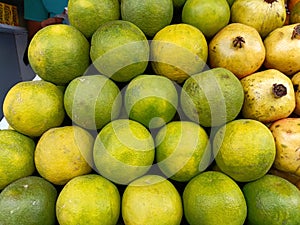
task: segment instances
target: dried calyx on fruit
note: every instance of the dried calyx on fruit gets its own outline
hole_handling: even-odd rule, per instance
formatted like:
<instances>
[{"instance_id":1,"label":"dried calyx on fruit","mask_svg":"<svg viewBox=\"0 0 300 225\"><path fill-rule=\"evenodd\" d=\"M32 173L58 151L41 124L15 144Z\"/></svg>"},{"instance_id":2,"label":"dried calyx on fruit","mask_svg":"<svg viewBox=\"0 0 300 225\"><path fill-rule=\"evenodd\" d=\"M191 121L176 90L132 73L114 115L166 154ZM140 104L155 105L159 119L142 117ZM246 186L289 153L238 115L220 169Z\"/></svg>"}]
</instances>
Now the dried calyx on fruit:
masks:
<instances>
[{"instance_id":1,"label":"dried calyx on fruit","mask_svg":"<svg viewBox=\"0 0 300 225\"><path fill-rule=\"evenodd\" d=\"M245 39L243 37L239 36L237 36L233 41L233 46L235 47L242 48L244 43L245 43Z\"/></svg>"},{"instance_id":2,"label":"dried calyx on fruit","mask_svg":"<svg viewBox=\"0 0 300 225\"><path fill-rule=\"evenodd\" d=\"M299 24L295 26L293 30L291 39L300 39L300 24Z\"/></svg>"},{"instance_id":3,"label":"dried calyx on fruit","mask_svg":"<svg viewBox=\"0 0 300 225\"><path fill-rule=\"evenodd\" d=\"M279 84L275 83L274 85L273 83L273 87L272 91L275 97L275 98L279 98L285 96L287 93L287 89L283 84Z\"/></svg>"}]
</instances>

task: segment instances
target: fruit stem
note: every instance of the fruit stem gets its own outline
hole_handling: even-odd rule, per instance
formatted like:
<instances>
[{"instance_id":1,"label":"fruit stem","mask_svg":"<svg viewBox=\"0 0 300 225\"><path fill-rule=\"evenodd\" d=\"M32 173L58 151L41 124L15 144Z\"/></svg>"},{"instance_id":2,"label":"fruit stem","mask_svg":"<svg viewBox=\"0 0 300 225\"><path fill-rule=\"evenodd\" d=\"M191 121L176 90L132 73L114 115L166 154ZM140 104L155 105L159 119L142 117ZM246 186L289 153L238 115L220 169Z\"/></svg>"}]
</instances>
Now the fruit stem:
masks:
<instances>
[{"instance_id":1,"label":"fruit stem","mask_svg":"<svg viewBox=\"0 0 300 225\"><path fill-rule=\"evenodd\" d=\"M275 84L277 83L273 84L273 90L272 90L275 97L275 98L279 98L285 96L287 93L287 88L282 84Z\"/></svg>"},{"instance_id":2,"label":"fruit stem","mask_svg":"<svg viewBox=\"0 0 300 225\"><path fill-rule=\"evenodd\" d=\"M242 48L244 43L245 43L245 39L243 37L239 36L237 36L233 41L233 46L235 47Z\"/></svg>"},{"instance_id":3,"label":"fruit stem","mask_svg":"<svg viewBox=\"0 0 300 225\"><path fill-rule=\"evenodd\" d=\"M291 39L296 39L294 38L299 39L300 39L300 25L296 25L298 26L295 26L293 30Z\"/></svg>"}]
</instances>

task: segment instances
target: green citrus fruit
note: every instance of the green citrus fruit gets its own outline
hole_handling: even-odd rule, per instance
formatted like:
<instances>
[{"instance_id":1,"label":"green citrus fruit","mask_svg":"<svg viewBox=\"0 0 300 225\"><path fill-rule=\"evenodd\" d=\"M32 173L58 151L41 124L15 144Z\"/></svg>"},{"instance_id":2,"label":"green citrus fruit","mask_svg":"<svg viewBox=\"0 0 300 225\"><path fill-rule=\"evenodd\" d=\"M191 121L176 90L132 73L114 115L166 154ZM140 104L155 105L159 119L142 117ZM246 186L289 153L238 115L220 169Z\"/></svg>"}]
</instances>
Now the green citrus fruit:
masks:
<instances>
[{"instance_id":1,"label":"green citrus fruit","mask_svg":"<svg viewBox=\"0 0 300 225\"><path fill-rule=\"evenodd\" d=\"M120 5L118 0L68 0L68 16L70 24L76 28L84 34L89 39L98 28L101 24L107 21L115 20L119 19L120 15Z\"/></svg>"},{"instance_id":2,"label":"green citrus fruit","mask_svg":"<svg viewBox=\"0 0 300 225\"><path fill-rule=\"evenodd\" d=\"M150 168L154 160L154 141L149 130L141 124L135 121L128 119L118 119L112 121L102 128L98 134L95 141L93 153L96 171L108 179L116 183L123 184L127 184L133 180L145 174Z\"/></svg>"},{"instance_id":3,"label":"green citrus fruit","mask_svg":"<svg viewBox=\"0 0 300 225\"><path fill-rule=\"evenodd\" d=\"M37 80L33 81L25 81L15 84L8 92L4 100L3 107L4 116L11 127L17 131L26 135L34 137L37 137L41 135L50 128L60 126L64 120L65 114L63 103L63 92L55 85L49 82L41 80Z\"/></svg>"},{"instance_id":4,"label":"green citrus fruit","mask_svg":"<svg viewBox=\"0 0 300 225\"><path fill-rule=\"evenodd\" d=\"M221 172L213 171L206 171L192 178L187 184L184 189L182 198L183 200L184 213L187 220L190 225L206 224L207 225L243 225L247 214L247 205L241 189L231 178Z\"/></svg>"},{"instance_id":5,"label":"green citrus fruit","mask_svg":"<svg viewBox=\"0 0 300 225\"><path fill-rule=\"evenodd\" d=\"M106 22L99 26L92 36L91 41L90 56L94 65L98 71L115 81L122 82L126 82L145 71L148 64L149 54L149 44L145 35L141 30L141 29L131 22L122 20L115 20Z\"/></svg>"},{"instance_id":6,"label":"green citrus fruit","mask_svg":"<svg viewBox=\"0 0 300 225\"><path fill-rule=\"evenodd\" d=\"M243 105L244 97L244 93L243 88L238 78L230 71L224 68L214 68L209 70L193 75L187 79L182 88L180 99L182 109L186 116L193 121L198 123L203 126L207 127L218 126L235 119L240 112Z\"/></svg>"},{"instance_id":7,"label":"green citrus fruit","mask_svg":"<svg viewBox=\"0 0 300 225\"><path fill-rule=\"evenodd\" d=\"M289 20L291 25L292 24L300 23L300 3L298 2L297 2L292 9L290 13Z\"/></svg>"},{"instance_id":8,"label":"green citrus fruit","mask_svg":"<svg viewBox=\"0 0 300 225\"><path fill-rule=\"evenodd\" d=\"M59 194L56 205L56 211L57 219L60 225L97 225L101 224L106 225L115 225L118 220L120 212L120 195L118 189L113 183L99 175L93 174L88 174L73 178L65 185Z\"/></svg>"},{"instance_id":9,"label":"green citrus fruit","mask_svg":"<svg viewBox=\"0 0 300 225\"><path fill-rule=\"evenodd\" d=\"M159 167L165 175L171 179L182 182L190 181L190 179L206 169L211 161L211 150L208 136L205 130L197 124L189 121L174 121L167 124L159 130L155 138L156 148L156 160Z\"/></svg>"},{"instance_id":10,"label":"green citrus fruit","mask_svg":"<svg viewBox=\"0 0 300 225\"><path fill-rule=\"evenodd\" d=\"M65 185L71 178L81 175L86 174L91 172L92 162L92 156L93 138L90 133L78 126L64 126L50 129L43 134L38 141L37 144L34 157L36 168L40 175L52 183L58 185Z\"/></svg>"},{"instance_id":11,"label":"green citrus fruit","mask_svg":"<svg viewBox=\"0 0 300 225\"><path fill-rule=\"evenodd\" d=\"M230 8L228 2L225 0L213 0L215 1L207 0L187 0L183 7L182 14L182 22L185 23L190 24L196 27L201 30L206 38L212 38L215 34L229 23L230 17Z\"/></svg>"},{"instance_id":12,"label":"green citrus fruit","mask_svg":"<svg viewBox=\"0 0 300 225\"><path fill-rule=\"evenodd\" d=\"M252 225L295 225L299 223L300 219L300 192L297 187L285 179L278 176L268 174L255 181L250 182L244 185L242 189L247 203L248 211L247 220L247 224Z\"/></svg>"},{"instance_id":13,"label":"green citrus fruit","mask_svg":"<svg viewBox=\"0 0 300 225\"><path fill-rule=\"evenodd\" d=\"M16 180L23 177L27 176L32 175L35 170L34 160L35 142L30 138L14 130L0 130L0 150L1 148L0 155L0 190L4 189L7 185Z\"/></svg>"},{"instance_id":14,"label":"green citrus fruit","mask_svg":"<svg viewBox=\"0 0 300 225\"><path fill-rule=\"evenodd\" d=\"M165 77L157 75L147 75L143 74L138 76L131 80L126 88L124 99L125 108L130 119L135 120L141 123L145 126L149 128L157 128L162 126L172 120L175 115L177 109L178 103L178 94L175 86L172 81Z\"/></svg>"},{"instance_id":15,"label":"green citrus fruit","mask_svg":"<svg viewBox=\"0 0 300 225\"><path fill-rule=\"evenodd\" d=\"M65 91L64 96L64 102L65 110L68 115L72 120L72 121L81 126L88 129L99 129L112 120L118 117L121 109L122 102L122 98L118 86L111 80L105 76L101 75L87 75L89 76L84 76L73 79L68 85Z\"/></svg>"},{"instance_id":16,"label":"green citrus fruit","mask_svg":"<svg viewBox=\"0 0 300 225\"><path fill-rule=\"evenodd\" d=\"M173 24L166 26L157 32L153 38L150 45L151 56L150 59L152 68L156 74L165 76L174 81L182 83L191 75L202 71L206 63L208 55L208 46L205 37L201 31L192 25L180 23L181 24Z\"/></svg>"},{"instance_id":17,"label":"green citrus fruit","mask_svg":"<svg viewBox=\"0 0 300 225\"><path fill-rule=\"evenodd\" d=\"M122 20L130 21L136 25L144 32L146 36L152 37L161 29L171 23L173 16L173 4L172 0L138 0L140 1L132 0L121 0L121 14Z\"/></svg>"},{"instance_id":18,"label":"green citrus fruit","mask_svg":"<svg viewBox=\"0 0 300 225\"><path fill-rule=\"evenodd\" d=\"M237 119L222 126L216 133L213 140L213 150L216 163L220 170L239 182L247 182L255 180L265 175L271 167L275 159L276 150L274 138L268 127L262 123L258 121L250 119Z\"/></svg>"},{"instance_id":19,"label":"green citrus fruit","mask_svg":"<svg viewBox=\"0 0 300 225\"><path fill-rule=\"evenodd\" d=\"M126 187L122 197L122 217L126 225L127 224L141 224L154 225L158 224L175 225L179 225L181 221L183 213L181 197L174 185L170 181L163 177L158 175L145 175L133 181Z\"/></svg>"},{"instance_id":20,"label":"green citrus fruit","mask_svg":"<svg viewBox=\"0 0 300 225\"><path fill-rule=\"evenodd\" d=\"M53 185L47 181L40 177L36 176L28 176L19 179L9 184L0 194L0 224L7 225L14 225L18 224L27 225L55 225L56 218L55 215L55 207L57 196L57 191Z\"/></svg>"},{"instance_id":21,"label":"green citrus fruit","mask_svg":"<svg viewBox=\"0 0 300 225\"><path fill-rule=\"evenodd\" d=\"M63 24L53 25L47 26L37 32L31 41L28 48L28 56L30 64L35 73L44 80L60 85L65 85L73 79L82 75L88 67L90 62L89 53L90 46L88 41L82 33L78 30L75 27Z\"/></svg>"}]
</instances>

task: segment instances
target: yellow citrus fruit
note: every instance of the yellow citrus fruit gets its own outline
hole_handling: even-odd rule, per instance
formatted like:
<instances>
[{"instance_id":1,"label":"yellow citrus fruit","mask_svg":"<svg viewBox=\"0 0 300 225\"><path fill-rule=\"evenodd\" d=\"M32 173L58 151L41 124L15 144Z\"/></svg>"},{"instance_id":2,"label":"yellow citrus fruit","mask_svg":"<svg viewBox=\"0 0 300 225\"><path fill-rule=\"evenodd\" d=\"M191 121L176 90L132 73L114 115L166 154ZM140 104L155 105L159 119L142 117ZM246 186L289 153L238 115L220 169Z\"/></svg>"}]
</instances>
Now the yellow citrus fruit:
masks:
<instances>
[{"instance_id":1,"label":"yellow citrus fruit","mask_svg":"<svg viewBox=\"0 0 300 225\"><path fill-rule=\"evenodd\" d=\"M229 70L219 67L221 68L215 68L193 75L187 79L183 85L180 98L181 106L184 113L188 118L204 127L212 127L219 126L236 118L242 109L244 98L244 94L243 87L237 77Z\"/></svg>"},{"instance_id":2,"label":"yellow citrus fruit","mask_svg":"<svg viewBox=\"0 0 300 225\"><path fill-rule=\"evenodd\" d=\"M132 0L121 0L121 14L122 20L130 21L139 27L146 35L146 36L153 37L156 33L158 31L171 23L173 16L173 0L138 0L140 1Z\"/></svg>"},{"instance_id":3,"label":"yellow citrus fruit","mask_svg":"<svg viewBox=\"0 0 300 225\"><path fill-rule=\"evenodd\" d=\"M125 108L130 119L135 120L141 123L145 126L149 128L157 128L162 126L172 120L175 116L178 104L178 94L175 86L172 81L165 77L157 75L147 75L143 74L138 76L131 80L126 88L125 92L124 99Z\"/></svg>"},{"instance_id":4,"label":"yellow citrus fruit","mask_svg":"<svg viewBox=\"0 0 300 225\"><path fill-rule=\"evenodd\" d=\"M126 187L122 197L122 217L125 223L129 225L138 224L156 225L158 224L179 225L181 221L183 213L182 205L182 201L180 195L174 185L170 181L163 177L158 175L145 175L133 181Z\"/></svg>"},{"instance_id":5,"label":"yellow citrus fruit","mask_svg":"<svg viewBox=\"0 0 300 225\"><path fill-rule=\"evenodd\" d=\"M220 172L214 171L206 171L192 178L187 184L184 189L182 198L183 200L184 214L186 219L190 225L197 225L201 224L212 225L243 225L247 214L247 205L241 189L236 182L226 175Z\"/></svg>"},{"instance_id":6,"label":"yellow citrus fruit","mask_svg":"<svg viewBox=\"0 0 300 225\"><path fill-rule=\"evenodd\" d=\"M94 66L101 73L118 82L126 82L138 75L143 73L147 68L149 56L149 44L145 35L141 30L141 29L131 22L123 20L114 20L103 23L94 33L91 38L90 56Z\"/></svg>"},{"instance_id":7,"label":"yellow citrus fruit","mask_svg":"<svg viewBox=\"0 0 300 225\"><path fill-rule=\"evenodd\" d=\"M191 75L202 71L206 63L208 55L208 46L205 38L202 32L194 26L182 23L180 24L172 24L164 27L156 33L151 42L150 46L151 58L150 56L151 65L155 73L159 75L163 75L174 81L181 83L187 79Z\"/></svg>"},{"instance_id":8,"label":"yellow citrus fruit","mask_svg":"<svg viewBox=\"0 0 300 225\"><path fill-rule=\"evenodd\" d=\"M220 30L228 24L230 19L230 8L228 2L225 0L187 0L183 7L182 12L182 22L185 23L190 24L196 27L203 32L206 38L210 39Z\"/></svg>"},{"instance_id":9,"label":"yellow citrus fruit","mask_svg":"<svg viewBox=\"0 0 300 225\"><path fill-rule=\"evenodd\" d=\"M89 53L90 45L88 41L82 33L73 26L71 26L64 24L53 25L47 26L37 32L31 41L28 48L28 58L31 66L35 73L44 80L60 85L64 85L71 81L71 80L84 74L90 63Z\"/></svg>"},{"instance_id":10,"label":"yellow citrus fruit","mask_svg":"<svg viewBox=\"0 0 300 225\"><path fill-rule=\"evenodd\" d=\"M93 151L94 160L96 171L108 179L116 183L123 184L127 184L133 180L145 174L151 167L154 160L154 141L150 132L141 123L128 119L118 119L112 121L101 129L96 138Z\"/></svg>"},{"instance_id":11,"label":"yellow citrus fruit","mask_svg":"<svg viewBox=\"0 0 300 225\"><path fill-rule=\"evenodd\" d=\"M70 24L76 28L84 34L89 39L101 24L107 21L115 20L119 19L120 15L120 5L118 0L68 0L68 16Z\"/></svg>"},{"instance_id":12,"label":"yellow citrus fruit","mask_svg":"<svg viewBox=\"0 0 300 225\"><path fill-rule=\"evenodd\" d=\"M55 206L57 197L57 191L54 185L42 178L38 176L27 176L16 180L5 187L0 194L0 225L14 225L18 224L27 225L54 225L56 220L55 210Z\"/></svg>"},{"instance_id":13,"label":"yellow citrus fruit","mask_svg":"<svg viewBox=\"0 0 300 225\"><path fill-rule=\"evenodd\" d=\"M113 183L99 175L95 174L89 174L85 175L82 175L71 179L63 188L59 194L56 204L56 211L57 219L60 225L97 225L101 224L106 225L115 225L118 220L120 212L120 195L118 189Z\"/></svg>"},{"instance_id":14,"label":"yellow citrus fruit","mask_svg":"<svg viewBox=\"0 0 300 225\"><path fill-rule=\"evenodd\" d=\"M211 161L211 150L208 136L205 130L198 124L188 121L172 121L160 129L155 137L156 153L156 159L158 166L167 177L174 180L182 182L189 181L193 177L202 172L208 167Z\"/></svg>"},{"instance_id":15,"label":"yellow citrus fruit","mask_svg":"<svg viewBox=\"0 0 300 225\"><path fill-rule=\"evenodd\" d=\"M247 224L264 225L280 225L285 224L294 225L299 224L300 218L300 192L297 187L285 179L278 176L268 174L259 179L245 184L242 189L246 200L248 211L247 220Z\"/></svg>"},{"instance_id":16,"label":"yellow citrus fruit","mask_svg":"<svg viewBox=\"0 0 300 225\"><path fill-rule=\"evenodd\" d=\"M4 100L3 107L4 115L9 125L14 129L19 132L32 137L37 137L42 135L47 130L53 127L60 126L64 120L65 114L63 102L63 92L55 85L49 82L41 80L35 80L33 81L25 81L15 84L8 92Z\"/></svg>"},{"instance_id":17,"label":"yellow citrus fruit","mask_svg":"<svg viewBox=\"0 0 300 225\"><path fill-rule=\"evenodd\" d=\"M65 185L71 178L81 175L89 173L92 171L92 149L94 140L91 134L82 128L77 126L64 126L62 127L52 128L45 132L40 138L37 143L34 158L37 171L43 177L52 183L58 185Z\"/></svg>"},{"instance_id":18,"label":"yellow citrus fruit","mask_svg":"<svg viewBox=\"0 0 300 225\"><path fill-rule=\"evenodd\" d=\"M66 88L64 95L64 104L65 110L69 117L77 124L87 129L99 129L112 120L118 117L120 113L122 102L122 98L118 86L110 79L103 75L88 75L73 79Z\"/></svg>"},{"instance_id":19,"label":"yellow citrus fruit","mask_svg":"<svg viewBox=\"0 0 300 225\"><path fill-rule=\"evenodd\" d=\"M222 126L216 133L213 140L213 150L216 163L220 170L235 180L241 182L247 182L255 180L265 175L271 167L275 159L276 151L275 141L271 132L267 126L257 120L247 119L237 119Z\"/></svg>"},{"instance_id":20,"label":"yellow citrus fruit","mask_svg":"<svg viewBox=\"0 0 300 225\"><path fill-rule=\"evenodd\" d=\"M0 190L4 189L7 185L16 180L23 177L27 176L32 175L35 170L34 160L35 142L30 138L14 130L0 130L0 186Z\"/></svg>"}]
</instances>

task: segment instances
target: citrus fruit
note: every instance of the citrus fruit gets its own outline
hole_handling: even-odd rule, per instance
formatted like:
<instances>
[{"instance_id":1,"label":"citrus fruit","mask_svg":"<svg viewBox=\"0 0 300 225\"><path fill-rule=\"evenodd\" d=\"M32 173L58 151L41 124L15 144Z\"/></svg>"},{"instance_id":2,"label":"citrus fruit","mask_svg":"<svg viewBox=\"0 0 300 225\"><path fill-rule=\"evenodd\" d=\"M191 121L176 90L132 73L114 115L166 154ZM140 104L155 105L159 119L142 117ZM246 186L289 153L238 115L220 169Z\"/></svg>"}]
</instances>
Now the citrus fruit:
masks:
<instances>
[{"instance_id":1,"label":"citrus fruit","mask_svg":"<svg viewBox=\"0 0 300 225\"><path fill-rule=\"evenodd\" d=\"M108 180L96 174L88 174L86 175L82 175L71 179L63 188L59 194L57 199L56 208L57 219L60 225L96 225L100 224L107 225L115 225L118 220L120 212L120 195L116 186Z\"/></svg>"},{"instance_id":2,"label":"citrus fruit","mask_svg":"<svg viewBox=\"0 0 300 225\"><path fill-rule=\"evenodd\" d=\"M55 85L49 82L41 80L34 81L24 81L17 83L10 89L5 97L3 105L3 113L9 125L17 131L31 137L38 137L50 128L60 126L64 120L65 114L63 103L63 92Z\"/></svg>"},{"instance_id":3,"label":"citrus fruit","mask_svg":"<svg viewBox=\"0 0 300 225\"><path fill-rule=\"evenodd\" d=\"M127 224L141 224L154 225L158 224L179 225L181 221L183 213L182 204L181 198L176 188L170 181L163 177L158 175L145 175L131 182L125 189L122 198L122 217L126 225Z\"/></svg>"},{"instance_id":4,"label":"citrus fruit","mask_svg":"<svg viewBox=\"0 0 300 225\"><path fill-rule=\"evenodd\" d=\"M55 225L55 205L57 197L57 191L53 185L49 182L42 178L37 176L27 176L14 181L4 188L0 194L0 224L7 225L14 225L18 224L27 225Z\"/></svg>"},{"instance_id":5,"label":"citrus fruit","mask_svg":"<svg viewBox=\"0 0 300 225\"><path fill-rule=\"evenodd\" d=\"M268 174L255 181L250 182L244 185L242 189L247 203L248 211L247 220L247 224L264 225L280 225L284 224L289 225L295 225L299 223L300 219L300 192L295 185L284 179L278 176Z\"/></svg>"},{"instance_id":6,"label":"citrus fruit","mask_svg":"<svg viewBox=\"0 0 300 225\"><path fill-rule=\"evenodd\" d=\"M213 225L219 224L220 225L243 225L246 218L247 210L246 202L241 189L229 176L217 171L206 171L192 178L187 184L184 189L182 199L183 199L184 215L190 225L196 225L200 224Z\"/></svg>"},{"instance_id":7,"label":"citrus fruit","mask_svg":"<svg viewBox=\"0 0 300 225\"><path fill-rule=\"evenodd\" d=\"M107 21L115 20L119 19L120 15L120 5L118 0L68 0L68 16L70 24L76 28L84 34L89 39L92 35L98 28L101 24Z\"/></svg>"},{"instance_id":8,"label":"citrus fruit","mask_svg":"<svg viewBox=\"0 0 300 225\"><path fill-rule=\"evenodd\" d=\"M297 2L292 9L290 13L290 15L289 20L291 24L300 23L300 3L298 2Z\"/></svg>"},{"instance_id":9,"label":"citrus fruit","mask_svg":"<svg viewBox=\"0 0 300 225\"><path fill-rule=\"evenodd\" d=\"M136 25L144 32L146 36L153 37L156 33L158 31L171 23L173 16L173 0L139 0L138 2L135 0L121 0L121 14L122 20L130 21Z\"/></svg>"},{"instance_id":10,"label":"citrus fruit","mask_svg":"<svg viewBox=\"0 0 300 225\"><path fill-rule=\"evenodd\" d=\"M198 124L188 121L173 121L160 128L155 138L156 154L156 160L159 167L165 175L171 179L182 182L190 181L190 179L206 169L209 165L211 161L211 150L208 136L205 130Z\"/></svg>"},{"instance_id":11,"label":"citrus fruit","mask_svg":"<svg viewBox=\"0 0 300 225\"><path fill-rule=\"evenodd\" d=\"M67 24L56 24L47 26L37 32L31 41L28 48L28 56L29 62L34 72L39 75L42 79L58 85L65 85L73 79L82 75L89 66L89 52L90 44L83 34L73 26L65 25Z\"/></svg>"},{"instance_id":12,"label":"citrus fruit","mask_svg":"<svg viewBox=\"0 0 300 225\"><path fill-rule=\"evenodd\" d=\"M235 119L242 109L244 98L243 88L238 78L230 71L224 68L215 68L193 75L187 79L183 86L180 97L181 107L184 113L188 118L204 127L211 127L218 126Z\"/></svg>"},{"instance_id":13,"label":"citrus fruit","mask_svg":"<svg viewBox=\"0 0 300 225\"><path fill-rule=\"evenodd\" d=\"M283 73L275 69L267 69L249 75L245 77L240 80L244 90L245 95L244 102L241 113L244 118L248 118L257 120L264 123L269 123L275 121L279 119L285 118L292 114L295 108L296 102L295 98L295 94L293 84L290 78Z\"/></svg>"},{"instance_id":14,"label":"citrus fruit","mask_svg":"<svg viewBox=\"0 0 300 225\"><path fill-rule=\"evenodd\" d=\"M204 36L209 39L213 37L216 33L228 24L230 19L230 8L227 0L213 0L215 1L207 0L187 0L183 7L182 12L182 22L185 23L190 24L196 27L203 32Z\"/></svg>"},{"instance_id":15,"label":"citrus fruit","mask_svg":"<svg viewBox=\"0 0 300 225\"><path fill-rule=\"evenodd\" d=\"M125 108L130 119L137 121L141 123L145 126L149 128L157 128L162 126L170 121L174 118L177 109L178 103L178 94L175 86L172 81L165 77L157 75L147 75L143 74L138 76L131 80L126 88L125 92L124 99Z\"/></svg>"},{"instance_id":16,"label":"citrus fruit","mask_svg":"<svg viewBox=\"0 0 300 225\"><path fill-rule=\"evenodd\" d=\"M150 168L154 160L154 141L149 131L141 123L128 119L118 119L110 122L101 129L96 138L94 145L93 153L95 166L96 171L108 179L119 184L127 184L133 180L145 174Z\"/></svg>"},{"instance_id":17,"label":"citrus fruit","mask_svg":"<svg viewBox=\"0 0 300 225\"><path fill-rule=\"evenodd\" d=\"M45 132L40 138L37 143L34 158L37 171L43 177L52 183L58 185L65 185L71 178L91 172L92 160L92 156L93 138L89 132L77 126L64 126L62 127L52 128Z\"/></svg>"},{"instance_id":18,"label":"citrus fruit","mask_svg":"<svg viewBox=\"0 0 300 225\"><path fill-rule=\"evenodd\" d=\"M192 25L180 23L181 24L173 24L166 26L157 32L153 38L150 45L150 59L152 68L156 74L165 76L174 81L181 83L185 81L190 75L201 71L205 67L208 55L208 46L205 37L201 31Z\"/></svg>"},{"instance_id":19,"label":"citrus fruit","mask_svg":"<svg viewBox=\"0 0 300 225\"><path fill-rule=\"evenodd\" d=\"M276 147L276 155L275 160L273 165L275 168L285 172L288 172L300 176L300 170L299 172L300 164L299 160L300 156L299 148L300 144L300 128L299 126L300 122L300 118L283 118L274 122L270 124L269 128L273 135L275 141Z\"/></svg>"},{"instance_id":20,"label":"citrus fruit","mask_svg":"<svg viewBox=\"0 0 300 225\"><path fill-rule=\"evenodd\" d=\"M255 180L265 175L271 167L274 161L276 152L275 142L272 134L268 127L262 123L258 121L250 119L237 119L222 126L216 133L213 139L213 150L216 163L220 170L235 180L241 182L247 182Z\"/></svg>"},{"instance_id":21,"label":"citrus fruit","mask_svg":"<svg viewBox=\"0 0 300 225\"><path fill-rule=\"evenodd\" d=\"M1 148L0 155L0 190L4 189L7 185L16 180L23 177L27 176L32 175L35 170L34 159L35 142L30 138L14 130L0 130L0 150Z\"/></svg>"},{"instance_id":22,"label":"citrus fruit","mask_svg":"<svg viewBox=\"0 0 300 225\"><path fill-rule=\"evenodd\" d=\"M122 102L122 98L118 86L111 80L105 76L101 75L88 75L73 79L68 85L65 91L64 96L64 105L67 115L71 118L73 122L87 129L92 129L96 130L101 128L110 121L118 117L121 109Z\"/></svg>"},{"instance_id":23,"label":"citrus fruit","mask_svg":"<svg viewBox=\"0 0 300 225\"><path fill-rule=\"evenodd\" d=\"M145 35L141 30L141 29L131 22L122 20L115 20L102 23L92 36L91 41L90 56L94 66L101 73L118 82L126 82L138 75L143 73L147 68L150 50L148 41Z\"/></svg>"}]
</instances>

